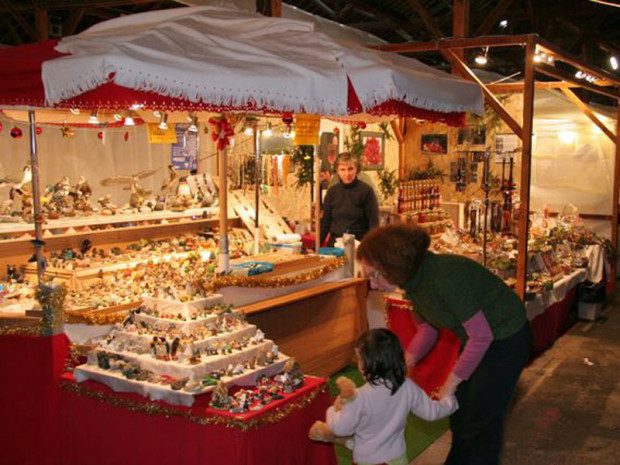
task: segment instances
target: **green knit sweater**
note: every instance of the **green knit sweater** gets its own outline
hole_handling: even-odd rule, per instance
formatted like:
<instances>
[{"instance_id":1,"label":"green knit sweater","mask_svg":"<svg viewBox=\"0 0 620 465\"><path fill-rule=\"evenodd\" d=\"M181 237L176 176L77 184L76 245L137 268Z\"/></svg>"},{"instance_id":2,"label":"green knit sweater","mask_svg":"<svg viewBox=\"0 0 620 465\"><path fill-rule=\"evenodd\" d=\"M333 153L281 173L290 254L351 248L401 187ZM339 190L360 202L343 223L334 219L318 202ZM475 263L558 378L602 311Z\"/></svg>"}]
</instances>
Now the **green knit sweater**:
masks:
<instances>
[{"instance_id":1,"label":"green knit sweater","mask_svg":"<svg viewBox=\"0 0 620 465\"><path fill-rule=\"evenodd\" d=\"M406 296L413 304L414 311L419 318L437 329L447 328L455 332L464 345L468 339L462 324L482 310L489 324L495 340L507 338L520 330L527 322L525 308L517 295L497 276L473 260L457 255L438 255L428 252L422 261L418 270L405 286Z\"/></svg>"}]
</instances>

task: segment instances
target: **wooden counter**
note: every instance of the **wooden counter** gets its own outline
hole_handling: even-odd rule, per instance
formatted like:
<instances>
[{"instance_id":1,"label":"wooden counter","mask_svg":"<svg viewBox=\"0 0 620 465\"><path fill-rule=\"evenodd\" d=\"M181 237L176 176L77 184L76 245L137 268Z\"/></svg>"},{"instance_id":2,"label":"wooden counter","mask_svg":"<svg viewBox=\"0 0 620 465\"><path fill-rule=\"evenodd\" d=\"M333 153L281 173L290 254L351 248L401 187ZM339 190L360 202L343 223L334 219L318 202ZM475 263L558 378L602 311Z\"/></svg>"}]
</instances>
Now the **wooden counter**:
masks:
<instances>
[{"instance_id":1,"label":"wooden counter","mask_svg":"<svg viewBox=\"0 0 620 465\"><path fill-rule=\"evenodd\" d=\"M246 314L249 322L258 326L268 338L274 340L282 352L295 358L300 364L304 372L311 375L330 376L353 361L355 343L360 334L367 330L366 304L367 284L366 279L349 279L344 281L323 283L300 291L247 305L237 308Z\"/></svg>"}]
</instances>

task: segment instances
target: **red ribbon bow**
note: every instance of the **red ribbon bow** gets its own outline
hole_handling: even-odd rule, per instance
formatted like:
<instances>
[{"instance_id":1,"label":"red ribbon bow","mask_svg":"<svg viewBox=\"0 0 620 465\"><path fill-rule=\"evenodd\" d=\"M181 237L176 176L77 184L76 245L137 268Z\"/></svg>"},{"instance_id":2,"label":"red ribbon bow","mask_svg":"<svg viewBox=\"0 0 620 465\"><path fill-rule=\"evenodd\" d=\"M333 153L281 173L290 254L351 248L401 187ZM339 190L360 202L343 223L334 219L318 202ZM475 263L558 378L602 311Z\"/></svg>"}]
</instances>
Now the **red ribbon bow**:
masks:
<instances>
[{"instance_id":1,"label":"red ribbon bow","mask_svg":"<svg viewBox=\"0 0 620 465\"><path fill-rule=\"evenodd\" d=\"M228 121L224 115L220 117L213 117L209 119L209 123L214 127L211 133L213 142L217 142L217 147L218 151L221 151L230 144L230 139L234 134L234 128L230 126Z\"/></svg>"}]
</instances>

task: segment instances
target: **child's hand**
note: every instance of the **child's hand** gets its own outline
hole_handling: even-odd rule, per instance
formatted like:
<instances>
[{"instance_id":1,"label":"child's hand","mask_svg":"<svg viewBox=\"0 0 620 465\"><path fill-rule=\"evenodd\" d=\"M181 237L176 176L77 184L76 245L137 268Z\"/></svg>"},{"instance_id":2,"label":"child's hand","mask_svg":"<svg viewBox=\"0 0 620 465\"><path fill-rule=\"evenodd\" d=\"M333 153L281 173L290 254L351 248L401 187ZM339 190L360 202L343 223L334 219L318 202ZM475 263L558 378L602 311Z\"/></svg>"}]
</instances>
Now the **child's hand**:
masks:
<instances>
[{"instance_id":1,"label":"child's hand","mask_svg":"<svg viewBox=\"0 0 620 465\"><path fill-rule=\"evenodd\" d=\"M458 386L462 381L459 377L451 373L445 383L440 389L437 397L441 400L447 397L454 396L456 390Z\"/></svg>"}]
</instances>

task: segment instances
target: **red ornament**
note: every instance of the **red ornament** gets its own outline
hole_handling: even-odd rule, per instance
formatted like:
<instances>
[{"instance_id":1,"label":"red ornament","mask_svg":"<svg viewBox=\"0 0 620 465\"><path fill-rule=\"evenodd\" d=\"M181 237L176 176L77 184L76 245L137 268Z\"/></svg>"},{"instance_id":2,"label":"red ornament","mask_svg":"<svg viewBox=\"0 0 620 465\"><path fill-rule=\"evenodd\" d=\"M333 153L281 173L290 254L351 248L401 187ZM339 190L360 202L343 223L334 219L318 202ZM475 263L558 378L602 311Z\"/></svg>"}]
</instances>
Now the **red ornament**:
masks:
<instances>
[{"instance_id":1,"label":"red ornament","mask_svg":"<svg viewBox=\"0 0 620 465\"><path fill-rule=\"evenodd\" d=\"M223 116L219 117L213 117L209 119L209 122L213 127L211 134L213 142L217 142L217 147L218 151L222 151L224 148L230 144L230 139L234 134L234 128L230 127L226 117Z\"/></svg>"},{"instance_id":2,"label":"red ornament","mask_svg":"<svg viewBox=\"0 0 620 465\"><path fill-rule=\"evenodd\" d=\"M11 131L10 134L12 138L17 139L21 138L23 134L22 130L18 127L14 127Z\"/></svg>"},{"instance_id":3,"label":"red ornament","mask_svg":"<svg viewBox=\"0 0 620 465\"><path fill-rule=\"evenodd\" d=\"M333 129L333 132L335 136L338 136L340 132L340 129L337 127Z\"/></svg>"},{"instance_id":4,"label":"red ornament","mask_svg":"<svg viewBox=\"0 0 620 465\"><path fill-rule=\"evenodd\" d=\"M282 120L284 124L289 125L291 125L293 122L293 117L292 113L284 113L282 116Z\"/></svg>"},{"instance_id":5,"label":"red ornament","mask_svg":"<svg viewBox=\"0 0 620 465\"><path fill-rule=\"evenodd\" d=\"M102 140L103 142L104 138L104 133L103 131L99 131L97 135L98 139Z\"/></svg>"},{"instance_id":6,"label":"red ornament","mask_svg":"<svg viewBox=\"0 0 620 465\"><path fill-rule=\"evenodd\" d=\"M0 121L0 133L3 129L3 125Z\"/></svg>"},{"instance_id":7,"label":"red ornament","mask_svg":"<svg viewBox=\"0 0 620 465\"><path fill-rule=\"evenodd\" d=\"M367 126L365 122L359 122L358 126L359 126L360 129L366 129Z\"/></svg>"},{"instance_id":8,"label":"red ornament","mask_svg":"<svg viewBox=\"0 0 620 465\"><path fill-rule=\"evenodd\" d=\"M124 140L127 141L128 141L129 137L129 132L125 132L124 136Z\"/></svg>"},{"instance_id":9,"label":"red ornament","mask_svg":"<svg viewBox=\"0 0 620 465\"><path fill-rule=\"evenodd\" d=\"M42 129L41 127L37 125L35 131L36 135L38 135L42 134Z\"/></svg>"}]
</instances>

